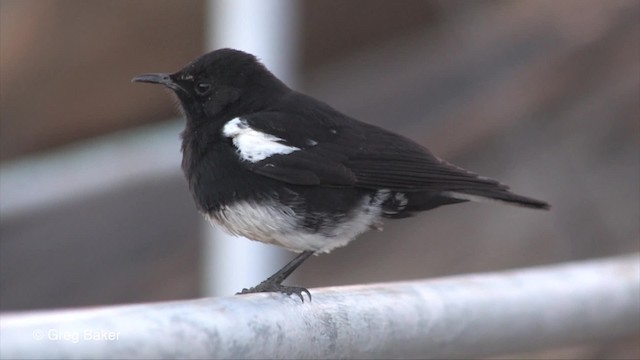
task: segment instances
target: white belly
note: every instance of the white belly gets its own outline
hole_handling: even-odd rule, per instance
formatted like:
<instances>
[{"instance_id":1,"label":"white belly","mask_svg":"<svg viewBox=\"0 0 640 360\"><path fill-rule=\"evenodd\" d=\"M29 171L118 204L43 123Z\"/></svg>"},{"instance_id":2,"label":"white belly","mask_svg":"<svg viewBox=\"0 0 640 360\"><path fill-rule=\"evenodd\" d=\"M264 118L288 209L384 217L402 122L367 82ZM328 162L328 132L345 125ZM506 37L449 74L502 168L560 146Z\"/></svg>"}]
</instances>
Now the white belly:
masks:
<instances>
[{"instance_id":1,"label":"white belly","mask_svg":"<svg viewBox=\"0 0 640 360\"><path fill-rule=\"evenodd\" d=\"M264 201L259 203L243 201L237 202L209 215L208 219L228 233L267 243L278 245L295 252L311 250L317 252L328 252L337 247L344 246L360 234L372 228L381 229L381 211L380 203L385 200L381 194L372 201L369 196L365 196L360 205L331 227L327 225L313 232L300 225L304 223L303 214L296 214L294 210L273 201Z\"/></svg>"}]
</instances>

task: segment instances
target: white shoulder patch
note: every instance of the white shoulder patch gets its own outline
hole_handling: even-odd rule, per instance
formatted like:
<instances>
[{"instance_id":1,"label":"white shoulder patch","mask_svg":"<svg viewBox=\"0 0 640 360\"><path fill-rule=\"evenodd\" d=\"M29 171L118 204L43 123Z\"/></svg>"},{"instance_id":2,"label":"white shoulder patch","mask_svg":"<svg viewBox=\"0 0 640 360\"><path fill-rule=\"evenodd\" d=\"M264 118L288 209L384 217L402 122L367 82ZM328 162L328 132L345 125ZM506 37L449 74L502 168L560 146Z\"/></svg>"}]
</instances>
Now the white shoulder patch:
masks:
<instances>
[{"instance_id":1,"label":"white shoulder patch","mask_svg":"<svg viewBox=\"0 0 640 360\"><path fill-rule=\"evenodd\" d=\"M246 121L240 118L234 118L225 124L222 130L222 135L232 139L233 143L237 149L237 153L241 159L252 162L257 162L265 159L273 155L280 154L287 154L301 149L296 147L285 145L279 142L284 140L275 136L252 129Z\"/></svg>"}]
</instances>

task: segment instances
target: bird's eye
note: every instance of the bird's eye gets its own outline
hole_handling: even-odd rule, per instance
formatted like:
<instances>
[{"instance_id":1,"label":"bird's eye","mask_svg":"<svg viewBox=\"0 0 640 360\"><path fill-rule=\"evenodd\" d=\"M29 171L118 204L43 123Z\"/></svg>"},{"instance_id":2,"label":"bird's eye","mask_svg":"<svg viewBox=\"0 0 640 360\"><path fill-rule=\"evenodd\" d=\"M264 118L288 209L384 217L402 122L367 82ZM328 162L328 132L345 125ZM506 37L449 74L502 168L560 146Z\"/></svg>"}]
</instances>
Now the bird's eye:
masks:
<instances>
[{"instance_id":1,"label":"bird's eye","mask_svg":"<svg viewBox=\"0 0 640 360\"><path fill-rule=\"evenodd\" d=\"M211 90L212 89L212 85L210 83L204 82L199 82L195 84L195 88L194 89L197 94L201 96L208 94Z\"/></svg>"}]
</instances>

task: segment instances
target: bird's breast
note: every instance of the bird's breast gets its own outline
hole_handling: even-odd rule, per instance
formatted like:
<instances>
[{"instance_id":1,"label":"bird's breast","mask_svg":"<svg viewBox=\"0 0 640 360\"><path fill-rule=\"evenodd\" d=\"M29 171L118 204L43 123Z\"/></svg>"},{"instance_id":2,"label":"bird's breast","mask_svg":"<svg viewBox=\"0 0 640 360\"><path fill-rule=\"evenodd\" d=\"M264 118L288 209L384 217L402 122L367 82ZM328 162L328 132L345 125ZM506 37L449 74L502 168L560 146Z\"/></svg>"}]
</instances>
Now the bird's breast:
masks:
<instances>
[{"instance_id":1,"label":"bird's breast","mask_svg":"<svg viewBox=\"0 0 640 360\"><path fill-rule=\"evenodd\" d=\"M201 212L206 213L219 209L225 205L240 200L253 197L263 197L263 193L267 191L268 185L241 165L237 155L231 145L223 142L212 143L203 151L192 142L185 141L183 145L183 153L182 168L197 207Z\"/></svg>"}]
</instances>

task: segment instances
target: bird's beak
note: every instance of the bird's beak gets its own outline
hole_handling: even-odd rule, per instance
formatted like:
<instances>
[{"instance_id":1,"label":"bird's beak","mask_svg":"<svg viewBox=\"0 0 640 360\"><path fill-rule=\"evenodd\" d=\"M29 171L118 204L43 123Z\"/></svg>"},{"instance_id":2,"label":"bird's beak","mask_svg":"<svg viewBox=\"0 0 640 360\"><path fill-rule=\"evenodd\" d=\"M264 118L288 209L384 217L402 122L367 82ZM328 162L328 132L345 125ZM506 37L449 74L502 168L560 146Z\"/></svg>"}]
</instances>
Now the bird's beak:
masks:
<instances>
[{"instance_id":1,"label":"bird's beak","mask_svg":"<svg viewBox=\"0 0 640 360\"><path fill-rule=\"evenodd\" d=\"M185 91L180 85L173 81L170 74L160 73L146 73L148 74L143 74L135 76L131 81L134 82L140 82L158 84L163 85L171 89L178 91Z\"/></svg>"}]
</instances>

